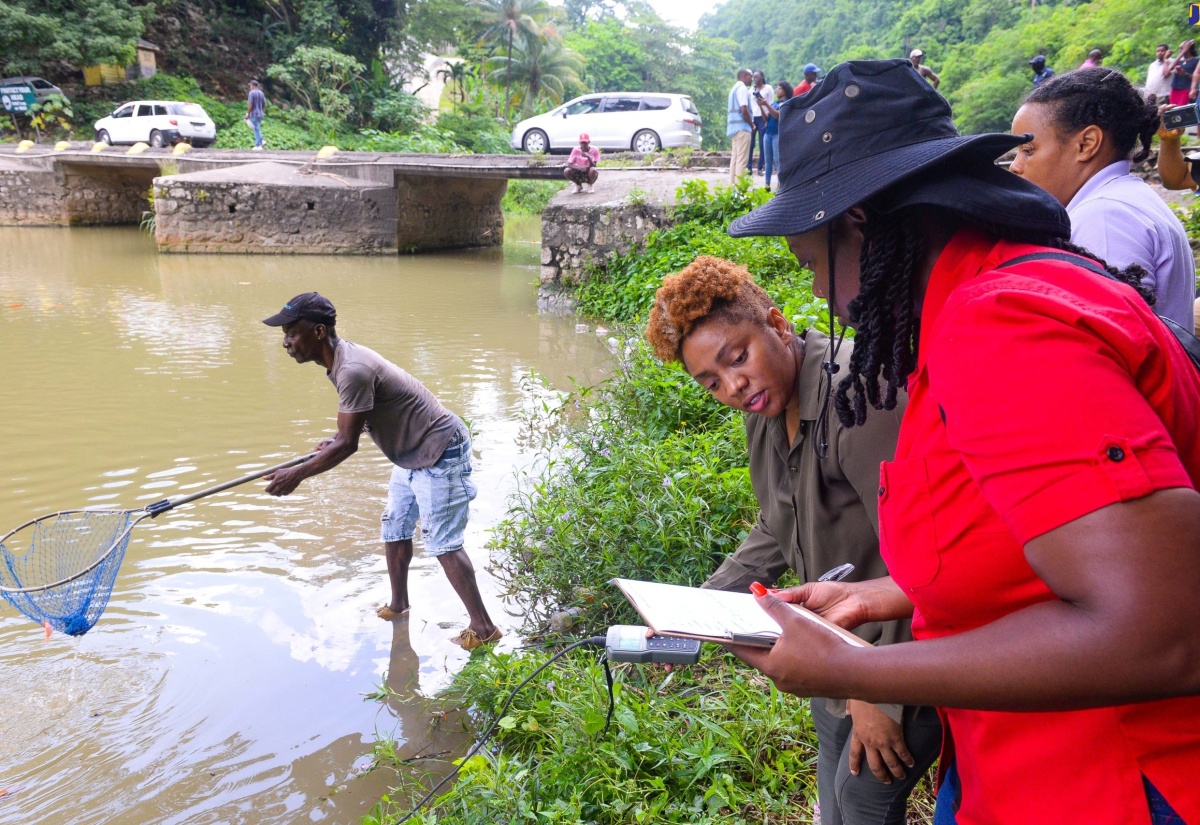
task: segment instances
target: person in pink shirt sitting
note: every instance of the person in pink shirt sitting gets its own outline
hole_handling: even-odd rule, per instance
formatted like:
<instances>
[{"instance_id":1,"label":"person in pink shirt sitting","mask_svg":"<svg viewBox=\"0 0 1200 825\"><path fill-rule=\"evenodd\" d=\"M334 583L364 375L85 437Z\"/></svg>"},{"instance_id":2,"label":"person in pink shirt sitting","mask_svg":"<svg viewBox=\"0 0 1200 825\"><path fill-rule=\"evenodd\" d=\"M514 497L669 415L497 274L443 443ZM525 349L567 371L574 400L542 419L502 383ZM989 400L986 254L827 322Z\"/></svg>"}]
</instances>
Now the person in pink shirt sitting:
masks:
<instances>
[{"instance_id":1,"label":"person in pink shirt sitting","mask_svg":"<svg viewBox=\"0 0 1200 825\"><path fill-rule=\"evenodd\" d=\"M564 172L566 179L574 183L574 193L581 192L585 184L589 193L594 193L594 184L598 177L597 165L600 157L600 150L590 146L590 136L586 133L579 135L579 145L571 151Z\"/></svg>"}]
</instances>

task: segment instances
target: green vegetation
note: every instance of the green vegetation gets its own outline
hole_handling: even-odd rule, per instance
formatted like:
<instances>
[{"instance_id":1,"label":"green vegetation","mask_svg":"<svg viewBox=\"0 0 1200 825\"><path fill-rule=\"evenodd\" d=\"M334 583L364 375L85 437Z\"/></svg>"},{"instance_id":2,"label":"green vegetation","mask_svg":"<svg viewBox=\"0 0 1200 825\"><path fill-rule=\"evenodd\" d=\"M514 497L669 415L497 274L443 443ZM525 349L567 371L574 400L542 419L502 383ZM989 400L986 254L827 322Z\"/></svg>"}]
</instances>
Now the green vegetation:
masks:
<instances>
[{"instance_id":1,"label":"green vegetation","mask_svg":"<svg viewBox=\"0 0 1200 825\"><path fill-rule=\"evenodd\" d=\"M638 623L636 615L608 580L616 575L686 584L700 584L745 535L757 510L746 464L742 415L717 403L680 369L657 362L639 335L650 297L663 276L701 254L725 255L748 264L781 305L815 307L808 274L778 244L728 239L725 222L761 202L767 195L746 185L713 191L700 182L682 190L679 227L652 235L641 249L593 272L582 291L592 311L621 322L609 339L619 361L613 377L594 388L577 388L558 405L546 404L530 413L525 436L539 445L542 460L522 480L491 540L492 566L506 600L524 616L523 633L553 646L566 641L554 614L573 613L572 639L602 632L612 622ZM603 733L607 701L604 678L594 653L574 652L542 673L518 694L489 746L465 765L461 779L413 821L427 823L760 823L782 825L807 821L814 794L815 740L805 701L777 692L767 680L715 648L708 648L700 665L668 674L653 668L616 667L616 712L610 731ZM454 681L445 699L462 703L481 732L495 720L511 690L548 659L547 651L477 656ZM419 797L417 778L406 772L407 784L383 800L364 823L393 822L407 807L393 800ZM385 755L395 750L382 745L376 762L398 768ZM914 809L927 820L930 812L926 793Z\"/></svg>"},{"instance_id":2,"label":"green vegetation","mask_svg":"<svg viewBox=\"0 0 1200 825\"><path fill-rule=\"evenodd\" d=\"M639 823L694 825L807 822L812 803L815 751L806 704L780 693L757 673L740 668L732 672L723 655L711 654L700 665L668 675L645 667L615 666L615 715L609 732L603 733L608 700L604 675L594 653L577 651L556 663L522 690L500 724L501 745L466 762L461 777L435 806L409 821L420 823L544 823L612 825ZM493 719L512 689L548 658L543 654L476 656L457 678L456 685L482 719ZM368 825L394 822L407 809L390 798L418 796L416 781L381 803L363 822Z\"/></svg>"},{"instance_id":3,"label":"green vegetation","mask_svg":"<svg viewBox=\"0 0 1200 825\"><path fill-rule=\"evenodd\" d=\"M826 327L821 315L824 304L814 299L806 275L797 269L794 259L781 238L755 238L735 239L728 236L726 228L733 219L768 200L771 194L762 188L752 188L748 178L742 177L734 187L720 187L712 192L704 180L690 180L680 189L675 226L651 233L644 246L591 271L576 292L581 313L628 324L643 319L649 311L655 293L664 275L682 269L697 256L707 254L730 259L745 265L778 303L782 311L799 326Z\"/></svg>"},{"instance_id":4,"label":"green vegetation","mask_svg":"<svg viewBox=\"0 0 1200 825\"><path fill-rule=\"evenodd\" d=\"M901 57L917 46L926 53L925 62L941 76L940 90L952 104L958 126L964 132L1007 131L1022 96L1030 90L1032 77L1027 61L1036 54L1046 54L1050 66L1060 73L1077 67L1093 47L1105 54L1104 65L1119 69L1140 85L1159 41L1176 45L1191 36L1186 5L1169 0L1043 0L1032 2L1001 0L836 0L798 5L788 0L727 0L704 19L702 27L713 35L733 40L737 62L765 69L768 80L799 79L801 66L811 61L826 69L846 59Z\"/></svg>"},{"instance_id":5,"label":"green vegetation","mask_svg":"<svg viewBox=\"0 0 1200 825\"><path fill-rule=\"evenodd\" d=\"M502 209L506 215L533 215L540 214L555 195L569 184L565 181L513 179L509 181L505 195L501 202Z\"/></svg>"}]
</instances>

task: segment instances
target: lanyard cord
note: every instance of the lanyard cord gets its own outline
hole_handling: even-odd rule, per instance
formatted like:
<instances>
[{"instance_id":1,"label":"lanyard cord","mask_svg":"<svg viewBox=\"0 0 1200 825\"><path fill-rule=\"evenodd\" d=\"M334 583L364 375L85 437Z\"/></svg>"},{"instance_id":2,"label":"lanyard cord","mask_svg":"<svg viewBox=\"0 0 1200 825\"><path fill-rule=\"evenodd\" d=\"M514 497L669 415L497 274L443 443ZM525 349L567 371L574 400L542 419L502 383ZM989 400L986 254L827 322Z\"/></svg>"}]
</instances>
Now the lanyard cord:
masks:
<instances>
[{"instance_id":1,"label":"lanyard cord","mask_svg":"<svg viewBox=\"0 0 1200 825\"><path fill-rule=\"evenodd\" d=\"M833 376L841 369L836 360L845 331L844 326L839 334L836 327L833 307L835 302L835 277L833 220L827 224L828 287L827 309L830 334L830 344L827 358L822 365L823 375L819 403L820 409L816 431L816 437L812 442L814 451L818 457L823 459L828 455L829 443L829 421L833 397Z\"/></svg>"}]
</instances>

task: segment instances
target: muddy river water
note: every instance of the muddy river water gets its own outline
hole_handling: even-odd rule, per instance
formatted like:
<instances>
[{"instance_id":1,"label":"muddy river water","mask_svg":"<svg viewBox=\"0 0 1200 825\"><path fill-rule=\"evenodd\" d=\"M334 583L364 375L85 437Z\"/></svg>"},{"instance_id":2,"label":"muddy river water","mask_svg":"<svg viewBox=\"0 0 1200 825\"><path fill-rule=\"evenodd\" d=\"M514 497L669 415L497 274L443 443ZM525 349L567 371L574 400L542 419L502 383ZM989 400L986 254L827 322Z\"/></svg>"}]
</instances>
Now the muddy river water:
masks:
<instances>
[{"instance_id":1,"label":"muddy river water","mask_svg":"<svg viewBox=\"0 0 1200 825\"><path fill-rule=\"evenodd\" d=\"M136 527L107 611L85 637L52 636L0 601L0 823L356 823L388 787L387 771L366 771L377 732L396 738L412 755L464 748L462 725L433 713L428 700L467 659L449 640L467 616L434 559L416 558L410 585L415 604L410 620L388 624L373 614L387 593L378 529L390 464L365 438L358 455L282 500L264 495L260 481L187 505ZM134 507L223 481L302 453L334 427L337 394L318 365L296 365L282 350L280 333L259 323L297 292L315 289L335 300L342 337L370 346L410 371L472 425L477 486L467 543L490 611L504 629L514 626L485 571L487 528L502 517L515 472L533 459L522 437L521 413L550 395L529 374L538 372L557 390L601 377L610 355L596 334L576 332L576 317L538 314L535 299L539 249L536 222L510 227L504 250L382 258L159 255L146 236L133 229L0 229L0 416L6 435L0 457L0 535L38 514L82 507ZM364 698L385 682L399 697L383 703ZM501 648L517 644L510 631Z\"/></svg>"}]
</instances>

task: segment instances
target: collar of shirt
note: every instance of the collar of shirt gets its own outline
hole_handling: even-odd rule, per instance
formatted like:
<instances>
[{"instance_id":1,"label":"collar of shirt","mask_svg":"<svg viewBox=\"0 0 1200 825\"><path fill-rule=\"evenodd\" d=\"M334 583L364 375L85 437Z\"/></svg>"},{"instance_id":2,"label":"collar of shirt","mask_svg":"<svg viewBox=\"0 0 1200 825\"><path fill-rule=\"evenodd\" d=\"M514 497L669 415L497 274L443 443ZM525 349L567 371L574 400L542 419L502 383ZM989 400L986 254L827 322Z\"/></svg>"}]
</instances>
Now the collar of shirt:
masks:
<instances>
[{"instance_id":1,"label":"collar of shirt","mask_svg":"<svg viewBox=\"0 0 1200 825\"><path fill-rule=\"evenodd\" d=\"M981 230L973 228L964 228L957 232L942 250L931 272L921 308L920 324L922 340L935 331L937 319L953 291L964 282L1006 260L1004 249L1006 243L996 239ZM908 388L911 393L914 382L925 370L927 347L919 347L917 365L909 378Z\"/></svg>"},{"instance_id":2,"label":"collar of shirt","mask_svg":"<svg viewBox=\"0 0 1200 825\"><path fill-rule=\"evenodd\" d=\"M804 344L804 357L801 364L797 384L800 406L800 420L805 421L817 421L821 411L821 393L824 371L823 366L829 357L830 343L829 337L814 329L809 329L801 336Z\"/></svg>"},{"instance_id":3,"label":"collar of shirt","mask_svg":"<svg viewBox=\"0 0 1200 825\"><path fill-rule=\"evenodd\" d=\"M1102 187L1122 177L1130 174L1130 165L1128 161L1121 160L1104 167L1092 176L1078 191L1066 207L1068 214L1081 204L1095 196Z\"/></svg>"}]
</instances>

